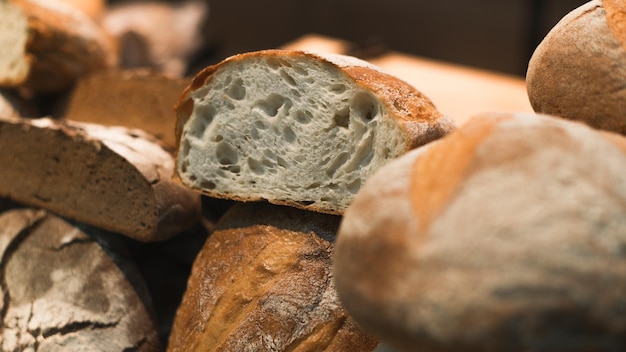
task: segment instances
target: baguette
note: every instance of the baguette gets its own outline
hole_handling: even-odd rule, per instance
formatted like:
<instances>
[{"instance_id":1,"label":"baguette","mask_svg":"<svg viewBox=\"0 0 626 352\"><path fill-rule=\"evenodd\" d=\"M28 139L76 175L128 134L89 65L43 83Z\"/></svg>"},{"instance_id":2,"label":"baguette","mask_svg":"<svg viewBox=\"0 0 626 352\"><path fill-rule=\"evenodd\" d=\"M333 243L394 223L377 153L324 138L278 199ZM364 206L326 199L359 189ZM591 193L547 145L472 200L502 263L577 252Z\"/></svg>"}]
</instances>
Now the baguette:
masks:
<instances>
[{"instance_id":1,"label":"baguette","mask_svg":"<svg viewBox=\"0 0 626 352\"><path fill-rule=\"evenodd\" d=\"M182 95L177 106L177 159L176 176L184 185L213 197L247 201L266 199L273 203L332 214L341 214L367 177L386 162L413 148L437 139L454 129L452 120L440 114L430 100L413 87L365 62L348 56L315 54L307 52L283 50L266 50L236 55L200 72Z\"/></svg>"},{"instance_id":2,"label":"baguette","mask_svg":"<svg viewBox=\"0 0 626 352\"><path fill-rule=\"evenodd\" d=\"M560 20L537 47L529 62L526 80L529 99L534 110L539 113L549 114L584 122L595 128L626 134L626 56L626 0L593 0L574 10Z\"/></svg>"},{"instance_id":3,"label":"baguette","mask_svg":"<svg viewBox=\"0 0 626 352\"><path fill-rule=\"evenodd\" d=\"M338 291L345 307L364 329L400 351L616 351L626 346L626 231L626 153L613 138L625 138L615 133L610 139L585 125L553 117L529 114L488 114L470 120L459 130L435 143L411 152L386 165L369 180L346 212L339 231L334 257L334 269Z\"/></svg>"},{"instance_id":4,"label":"baguette","mask_svg":"<svg viewBox=\"0 0 626 352\"><path fill-rule=\"evenodd\" d=\"M196 223L200 213L200 197L195 193L171 181L174 163L172 156L154 138L140 130L44 119L0 119L0 179L0 196L9 198L18 202L47 209L63 216L146 242L170 238Z\"/></svg>"},{"instance_id":5,"label":"baguette","mask_svg":"<svg viewBox=\"0 0 626 352\"><path fill-rule=\"evenodd\" d=\"M74 7L61 1L53 0L8 0L0 2L0 47L4 49L0 55L0 87L21 87L34 92L55 92L68 88L81 75L100 69L113 66L117 63L114 46L109 37L86 14Z\"/></svg>"},{"instance_id":6,"label":"baguette","mask_svg":"<svg viewBox=\"0 0 626 352\"><path fill-rule=\"evenodd\" d=\"M136 268L125 256L112 234L79 224L69 222L45 211L33 209L8 210L0 215L0 299L0 351L94 351L109 352L130 351L157 352L161 351L151 304L145 286Z\"/></svg>"},{"instance_id":7,"label":"baguette","mask_svg":"<svg viewBox=\"0 0 626 352\"><path fill-rule=\"evenodd\" d=\"M184 297L176 315L168 347L169 352L216 351L373 351L377 341L362 330L346 312L338 301L331 270L332 243L340 220L337 216L260 203L235 204L220 221L196 258Z\"/></svg>"}]
</instances>

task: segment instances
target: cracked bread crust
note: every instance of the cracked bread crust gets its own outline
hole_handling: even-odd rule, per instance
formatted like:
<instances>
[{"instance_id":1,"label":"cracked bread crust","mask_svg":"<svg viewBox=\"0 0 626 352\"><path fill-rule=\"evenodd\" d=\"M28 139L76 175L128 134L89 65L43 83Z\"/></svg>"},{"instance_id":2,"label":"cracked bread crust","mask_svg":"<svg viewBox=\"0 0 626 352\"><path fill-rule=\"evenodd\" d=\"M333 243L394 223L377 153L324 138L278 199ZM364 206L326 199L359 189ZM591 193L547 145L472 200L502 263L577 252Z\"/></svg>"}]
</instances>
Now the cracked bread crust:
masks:
<instances>
[{"instance_id":1,"label":"cracked bread crust","mask_svg":"<svg viewBox=\"0 0 626 352\"><path fill-rule=\"evenodd\" d=\"M145 242L166 239L179 233L195 224L200 215L200 196L172 181L173 158L154 138L139 130L43 118L45 119L0 119L0 126L0 162L4 165L0 170L0 195L22 203L47 209L63 216L127 236Z\"/></svg>"},{"instance_id":2,"label":"cracked bread crust","mask_svg":"<svg viewBox=\"0 0 626 352\"><path fill-rule=\"evenodd\" d=\"M114 236L93 228L70 223L43 210L22 209L5 211L0 215L0 351L83 351L87 350L108 351L131 350L149 352L161 350L149 296L136 267L122 255Z\"/></svg>"},{"instance_id":3,"label":"cracked bread crust","mask_svg":"<svg viewBox=\"0 0 626 352\"><path fill-rule=\"evenodd\" d=\"M184 92L177 105L177 156L176 178L184 184L209 196L246 201L265 199L273 203L332 214L341 214L368 176L386 162L415 147L437 139L455 129L452 120L441 115L430 100L410 85L368 63L352 57L285 50L265 50L233 56L200 72Z\"/></svg>"}]
</instances>

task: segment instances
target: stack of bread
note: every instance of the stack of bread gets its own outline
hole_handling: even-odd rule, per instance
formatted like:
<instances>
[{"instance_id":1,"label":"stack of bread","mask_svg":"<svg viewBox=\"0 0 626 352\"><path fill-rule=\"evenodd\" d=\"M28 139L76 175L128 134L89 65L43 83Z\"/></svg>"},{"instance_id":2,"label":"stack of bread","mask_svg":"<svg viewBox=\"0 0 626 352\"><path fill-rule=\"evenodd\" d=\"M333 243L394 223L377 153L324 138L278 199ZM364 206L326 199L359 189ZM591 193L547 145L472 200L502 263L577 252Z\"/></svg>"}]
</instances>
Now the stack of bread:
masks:
<instances>
[{"instance_id":1,"label":"stack of bread","mask_svg":"<svg viewBox=\"0 0 626 352\"><path fill-rule=\"evenodd\" d=\"M626 139L626 1L593 0L563 19L539 46L529 65L527 84L530 100L537 113L484 113L457 128L451 118L440 113L430 99L405 81L355 57L290 50L265 50L232 56L187 78L191 57L200 50L208 9L204 1L118 3L111 7L101 0L0 0L0 48L11 48L0 55L0 351L47 350L82 351L330 351L586 350L619 351L626 343Z\"/></svg>"}]
</instances>

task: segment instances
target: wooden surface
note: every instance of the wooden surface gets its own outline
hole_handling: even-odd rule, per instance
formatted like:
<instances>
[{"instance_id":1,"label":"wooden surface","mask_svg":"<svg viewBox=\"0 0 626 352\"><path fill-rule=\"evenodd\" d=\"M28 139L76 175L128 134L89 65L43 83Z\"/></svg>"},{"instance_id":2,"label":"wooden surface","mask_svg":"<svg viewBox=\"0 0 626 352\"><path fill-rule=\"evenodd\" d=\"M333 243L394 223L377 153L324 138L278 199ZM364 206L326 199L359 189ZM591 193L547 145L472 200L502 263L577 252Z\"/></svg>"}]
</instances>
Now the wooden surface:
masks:
<instances>
[{"instance_id":1,"label":"wooden surface","mask_svg":"<svg viewBox=\"0 0 626 352\"><path fill-rule=\"evenodd\" d=\"M442 113L455 119L458 125L463 124L469 117L485 112L533 112L528 100L524 78L506 75L494 72L442 62L432 60L401 53L391 52L367 60L380 67L385 71L407 81L431 99ZM303 37L282 46L283 48L309 50L322 52L347 53L350 47L349 43L342 40L312 34Z\"/></svg>"}]
</instances>

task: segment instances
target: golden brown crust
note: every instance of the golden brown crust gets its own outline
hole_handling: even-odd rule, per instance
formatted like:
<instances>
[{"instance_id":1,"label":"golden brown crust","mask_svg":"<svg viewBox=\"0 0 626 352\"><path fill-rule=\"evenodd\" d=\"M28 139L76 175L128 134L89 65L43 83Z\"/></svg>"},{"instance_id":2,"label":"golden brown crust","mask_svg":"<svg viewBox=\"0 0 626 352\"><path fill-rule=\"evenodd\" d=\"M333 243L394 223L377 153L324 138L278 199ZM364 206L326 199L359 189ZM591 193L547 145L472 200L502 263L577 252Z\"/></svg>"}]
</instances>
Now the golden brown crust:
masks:
<instances>
[{"instance_id":1,"label":"golden brown crust","mask_svg":"<svg viewBox=\"0 0 626 352\"><path fill-rule=\"evenodd\" d=\"M194 264L185 295L176 316L167 351L236 351L248 349L262 351L372 351L377 342L361 330L346 313L337 299L331 270L332 243L340 218L331 216L261 203L236 204L220 221L214 233L209 237Z\"/></svg>"},{"instance_id":2,"label":"golden brown crust","mask_svg":"<svg viewBox=\"0 0 626 352\"><path fill-rule=\"evenodd\" d=\"M20 85L35 91L48 92L61 90L66 88L82 75L95 70L113 66L117 63L113 44L103 31L84 13L68 4L54 0L44 2L33 0L10 0L10 4L20 7L27 17L29 32L29 39L26 46L24 55L31 65L27 80Z\"/></svg>"},{"instance_id":3,"label":"golden brown crust","mask_svg":"<svg viewBox=\"0 0 626 352\"><path fill-rule=\"evenodd\" d=\"M626 118L623 112L626 100L626 49L609 27L602 3L598 0L589 2L572 11L554 26L535 51L529 63L526 79L529 99L534 110L539 113L548 114L584 122L595 128L626 134ZM613 23L622 23L617 20Z\"/></svg>"},{"instance_id":4,"label":"golden brown crust","mask_svg":"<svg viewBox=\"0 0 626 352\"><path fill-rule=\"evenodd\" d=\"M602 4L606 12L607 23L613 34L621 43L624 49L626 50L626 1L622 0L602 0Z\"/></svg>"}]
</instances>

